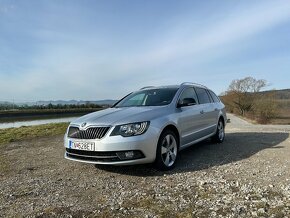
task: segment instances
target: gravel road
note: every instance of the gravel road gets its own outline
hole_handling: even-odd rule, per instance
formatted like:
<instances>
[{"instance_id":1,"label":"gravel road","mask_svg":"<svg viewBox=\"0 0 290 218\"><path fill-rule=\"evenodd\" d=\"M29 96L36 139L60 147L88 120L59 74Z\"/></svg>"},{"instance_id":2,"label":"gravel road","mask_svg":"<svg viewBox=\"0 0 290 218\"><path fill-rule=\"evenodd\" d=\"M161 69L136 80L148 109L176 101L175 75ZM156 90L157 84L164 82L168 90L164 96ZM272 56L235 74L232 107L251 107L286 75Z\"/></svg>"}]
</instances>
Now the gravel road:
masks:
<instances>
[{"instance_id":1,"label":"gravel road","mask_svg":"<svg viewBox=\"0 0 290 218\"><path fill-rule=\"evenodd\" d=\"M0 217L165 217L290 217L290 126L276 126L254 125L229 114L231 121L226 128L227 135L223 144L214 144L207 140L181 152L176 168L172 171L166 173L157 171L150 165L146 165L122 167L100 166L96 167L92 165L73 162L64 159L63 136L41 138L32 140L10 143L3 146L0 152Z\"/></svg>"}]
</instances>

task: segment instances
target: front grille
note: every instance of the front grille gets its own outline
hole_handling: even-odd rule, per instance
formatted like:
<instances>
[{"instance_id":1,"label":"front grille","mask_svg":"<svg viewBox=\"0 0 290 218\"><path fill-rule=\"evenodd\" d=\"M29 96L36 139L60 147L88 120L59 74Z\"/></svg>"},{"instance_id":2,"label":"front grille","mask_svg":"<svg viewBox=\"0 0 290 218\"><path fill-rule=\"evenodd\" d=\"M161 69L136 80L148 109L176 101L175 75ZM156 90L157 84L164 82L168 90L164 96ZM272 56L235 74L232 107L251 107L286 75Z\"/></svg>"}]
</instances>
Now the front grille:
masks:
<instances>
[{"instance_id":1,"label":"front grille","mask_svg":"<svg viewBox=\"0 0 290 218\"><path fill-rule=\"evenodd\" d=\"M73 126L69 128L68 135L69 138L84 139L99 139L103 138L110 128L111 127L92 127L85 130L81 130L77 127L73 127Z\"/></svg>"}]
</instances>

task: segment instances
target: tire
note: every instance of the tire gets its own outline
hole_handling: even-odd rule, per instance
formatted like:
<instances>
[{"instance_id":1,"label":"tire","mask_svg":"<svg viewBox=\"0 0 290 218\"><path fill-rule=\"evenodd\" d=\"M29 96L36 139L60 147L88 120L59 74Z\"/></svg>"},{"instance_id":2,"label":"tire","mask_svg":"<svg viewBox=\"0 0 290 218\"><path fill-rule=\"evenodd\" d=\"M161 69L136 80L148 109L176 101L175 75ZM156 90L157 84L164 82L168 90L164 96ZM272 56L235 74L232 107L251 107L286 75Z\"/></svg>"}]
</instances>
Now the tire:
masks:
<instances>
[{"instance_id":1,"label":"tire","mask_svg":"<svg viewBox=\"0 0 290 218\"><path fill-rule=\"evenodd\" d=\"M219 119L217 126L216 132L215 134L212 138L213 141L217 143L222 143L224 140L225 136L225 132L224 123L222 119Z\"/></svg>"},{"instance_id":2,"label":"tire","mask_svg":"<svg viewBox=\"0 0 290 218\"><path fill-rule=\"evenodd\" d=\"M156 156L155 165L158 170L165 171L173 169L175 165L177 159L178 153L178 146L179 148L177 137L175 133L173 131L169 130L165 130L161 135L158 141Z\"/></svg>"}]
</instances>

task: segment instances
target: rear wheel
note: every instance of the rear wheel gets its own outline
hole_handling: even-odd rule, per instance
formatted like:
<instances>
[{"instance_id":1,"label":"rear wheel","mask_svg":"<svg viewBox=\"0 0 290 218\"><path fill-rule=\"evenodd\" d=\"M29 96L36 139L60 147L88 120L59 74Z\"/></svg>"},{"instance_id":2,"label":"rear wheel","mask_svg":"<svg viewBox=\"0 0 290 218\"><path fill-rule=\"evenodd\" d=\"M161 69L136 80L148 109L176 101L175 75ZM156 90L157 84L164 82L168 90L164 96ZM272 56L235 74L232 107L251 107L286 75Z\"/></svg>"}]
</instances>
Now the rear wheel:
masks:
<instances>
[{"instance_id":1,"label":"rear wheel","mask_svg":"<svg viewBox=\"0 0 290 218\"><path fill-rule=\"evenodd\" d=\"M224 140L225 136L225 132L224 123L222 119L219 119L218 126L217 124L217 129L215 134L212 138L213 141L218 143L222 143Z\"/></svg>"},{"instance_id":2,"label":"rear wheel","mask_svg":"<svg viewBox=\"0 0 290 218\"><path fill-rule=\"evenodd\" d=\"M161 135L158 142L157 148L155 166L160 170L169 170L173 168L176 162L177 157L178 153L178 142L176 134L173 131L169 130L165 130Z\"/></svg>"}]
</instances>

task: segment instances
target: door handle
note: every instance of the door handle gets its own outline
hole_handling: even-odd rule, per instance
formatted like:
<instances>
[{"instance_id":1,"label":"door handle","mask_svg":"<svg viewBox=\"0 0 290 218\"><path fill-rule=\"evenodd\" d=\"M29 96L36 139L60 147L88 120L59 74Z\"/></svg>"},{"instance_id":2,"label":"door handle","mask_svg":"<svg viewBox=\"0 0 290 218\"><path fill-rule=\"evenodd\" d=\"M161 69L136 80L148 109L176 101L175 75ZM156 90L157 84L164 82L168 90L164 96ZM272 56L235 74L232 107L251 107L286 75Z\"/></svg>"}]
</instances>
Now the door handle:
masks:
<instances>
[{"instance_id":1,"label":"door handle","mask_svg":"<svg viewBox=\"0 0 290 218\"><path fill-rule=\"evenodd\" d=\"M202 110L201 109L200 114L204 114L204 110Z\"/></svg>"},{"instance_id":2,"label":"door handle","mask_svg":"<svg viewBox=\"0 0 290 218\"><path fill-rule=\"evenodd\" d=\"M218 111L218 108L213 109L216 111Z\"/></svg>"}]
</instances>

